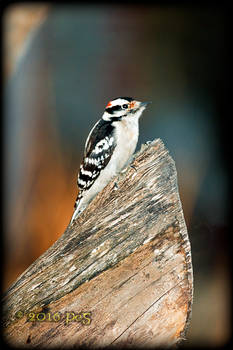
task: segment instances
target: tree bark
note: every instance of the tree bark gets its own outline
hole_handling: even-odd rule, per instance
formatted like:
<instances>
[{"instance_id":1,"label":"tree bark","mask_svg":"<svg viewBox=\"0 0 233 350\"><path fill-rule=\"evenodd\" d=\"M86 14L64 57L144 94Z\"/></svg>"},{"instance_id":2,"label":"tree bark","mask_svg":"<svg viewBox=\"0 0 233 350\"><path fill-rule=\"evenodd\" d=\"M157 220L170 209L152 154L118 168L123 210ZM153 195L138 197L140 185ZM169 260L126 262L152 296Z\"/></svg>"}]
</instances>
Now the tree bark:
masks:
<instances>
[{"instance_id":1,"label":"tree bark","mask_svg":"<svg viewBox=\"0 0 233 350\"><path fill-rule=\"evenodd\" d=\"M171 346L185 337L185 331L190 320L193 288L193 281L190 245L178 191L175 164L161 140L157 139L148 145L143 145L131 164L118 179L118 188L114 187L115 178L95 198L73 226L69 226L57 242L52 246L27 269L9 289L4 298L4 337L8 343L15 346L58 347L81 345L97 347L110 345L125 346L155 346L162 345Z\"/></svg>"}]
</instances>

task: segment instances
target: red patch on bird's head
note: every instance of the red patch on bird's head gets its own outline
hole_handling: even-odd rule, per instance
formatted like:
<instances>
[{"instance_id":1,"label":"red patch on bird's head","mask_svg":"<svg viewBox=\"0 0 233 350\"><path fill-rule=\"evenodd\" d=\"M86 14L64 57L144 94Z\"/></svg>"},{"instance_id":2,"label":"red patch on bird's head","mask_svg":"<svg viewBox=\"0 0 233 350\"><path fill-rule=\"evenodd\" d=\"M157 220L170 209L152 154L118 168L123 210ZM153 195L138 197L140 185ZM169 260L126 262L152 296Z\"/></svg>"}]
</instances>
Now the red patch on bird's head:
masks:
<instances>
[{"instance_id":1,"label":"red patch on bird's head","mask_svg":"<svg viewBox=\"0 0 233 350\"><path fill-rule=\"evenodd\" d=\"M135 106L135 101L131 101L133 102L130 102L130 109L133 109Z\"/></svg>"},{"instance_id":2,"label":"red patch on bird's head","mask_svg":"<svg viewBox=\"0 0 233 350\"><path fill-rule=\"evenodd\" d=\"M112 105L111 101L109 101L106 107L107 108L111 107Z\"/></svg>"}]
</instances>

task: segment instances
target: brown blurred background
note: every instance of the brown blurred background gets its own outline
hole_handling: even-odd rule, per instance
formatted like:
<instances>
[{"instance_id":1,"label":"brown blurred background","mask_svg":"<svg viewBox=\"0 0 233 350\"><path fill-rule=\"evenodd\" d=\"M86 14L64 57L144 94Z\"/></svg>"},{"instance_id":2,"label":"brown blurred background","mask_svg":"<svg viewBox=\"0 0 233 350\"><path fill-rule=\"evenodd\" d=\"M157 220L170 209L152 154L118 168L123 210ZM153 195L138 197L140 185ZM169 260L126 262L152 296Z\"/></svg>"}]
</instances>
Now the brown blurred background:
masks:
<instances>
[{"instance_id":1,"label":"brown blurred background","mask_svg":"<svg viewBox=\"0 0 233 350\"><path fill-rule=\"evenodd\" d=\"M139 144L159 137L164 141L176 163L181 198L192 247L194 275L194 295L193 314L185 345L221 346L228 342L230 335L230 306L231 302L229 256L229 227L227 222L229 182L224 124L228 110L229 94L227 88L229 63L228 46L227 8L223 6L107 5L56 5L24 3L5 7L3 19L5 88L4 95L5 141L5 183L4 290L63 233L73 212L74 201L77 193L76 180L85 141L91 127L101 116L107 102L116 96L132 96L141 100L152 100L152 104L141 120Z\"/></svg>"}]
</instances>

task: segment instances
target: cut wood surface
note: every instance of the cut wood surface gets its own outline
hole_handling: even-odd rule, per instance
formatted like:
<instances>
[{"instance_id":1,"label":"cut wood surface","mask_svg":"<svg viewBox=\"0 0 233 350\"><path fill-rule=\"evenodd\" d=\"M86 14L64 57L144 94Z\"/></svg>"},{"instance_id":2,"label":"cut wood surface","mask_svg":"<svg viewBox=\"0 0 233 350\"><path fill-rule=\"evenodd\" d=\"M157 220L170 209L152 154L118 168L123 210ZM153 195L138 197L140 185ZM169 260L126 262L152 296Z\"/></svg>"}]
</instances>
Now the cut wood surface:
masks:
<instances>
[{"instance_id":1,"label":"cut wood surface","mask_svg":"<svg viewBox=\"0 0 233 350\"><path fill-rule=\"evenodd\" d=\"M190 245L179 197L175 164L161 140L157 139L151 143L142 147L124 173L117 179L113 179L91 203L73 226L68 226L63 235L40 257L27 269L9 289L4 297L4 312L3 317L5 341L14 346L59 347L82 345L97 347L113 345L122 346L140 346L173 345L185 337L185 331L190 320L193 284ZM113 184L117 180L118 188Z\"/></svg>"}]
</instances>

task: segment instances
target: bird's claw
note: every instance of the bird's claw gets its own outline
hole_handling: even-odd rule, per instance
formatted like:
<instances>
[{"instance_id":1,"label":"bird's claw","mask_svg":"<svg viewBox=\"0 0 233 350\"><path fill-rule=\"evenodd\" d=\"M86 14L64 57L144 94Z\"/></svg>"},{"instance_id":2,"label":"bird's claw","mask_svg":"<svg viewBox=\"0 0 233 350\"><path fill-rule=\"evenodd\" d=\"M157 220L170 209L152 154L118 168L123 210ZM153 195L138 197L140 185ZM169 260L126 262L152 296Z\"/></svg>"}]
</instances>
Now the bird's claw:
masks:
<instances>
[{"instance_id":1,"label":"bird's claw","mask_svg":"<svg viewBox=\"0 0 233 350\"><path fill-rule=\"evenodd\" d=\"M137 169L134 165L130 165L131 169L132 167L137 173Z\"/></svg>"}]
</instances>

